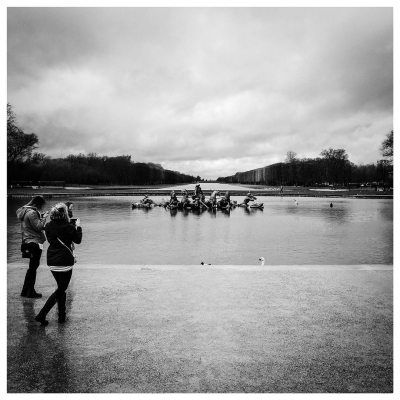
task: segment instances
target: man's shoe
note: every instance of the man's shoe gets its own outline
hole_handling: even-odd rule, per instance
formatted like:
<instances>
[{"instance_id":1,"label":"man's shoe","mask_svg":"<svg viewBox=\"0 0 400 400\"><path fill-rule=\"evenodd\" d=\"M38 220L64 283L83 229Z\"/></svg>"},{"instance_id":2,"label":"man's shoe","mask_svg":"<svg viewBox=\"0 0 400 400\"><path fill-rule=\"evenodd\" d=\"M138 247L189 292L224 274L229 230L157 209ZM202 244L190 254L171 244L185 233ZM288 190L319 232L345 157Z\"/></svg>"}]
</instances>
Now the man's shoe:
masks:
<instances>
[{"instance_id":1,"label":"man's shoe","mask_svg":"<svg viewBox=\"0 0 400 400\"><path fill-rule=\"evenodd\" d=\"M66 316L64 315L60 315L58 318L58 323L65 323L66 319Z\"/></svg>"},{"instance_id":2,"label":"man's shoe","mask_svg":"<svg viewBox=\"0 0 400 400\"><path fill-rule=\"evenodd\" d=\"M45 318L41 317L39 315L35 317L35 319L38 323L39 321L42 326L47 326L49 323Z\"/></svg>"}]
</instances>

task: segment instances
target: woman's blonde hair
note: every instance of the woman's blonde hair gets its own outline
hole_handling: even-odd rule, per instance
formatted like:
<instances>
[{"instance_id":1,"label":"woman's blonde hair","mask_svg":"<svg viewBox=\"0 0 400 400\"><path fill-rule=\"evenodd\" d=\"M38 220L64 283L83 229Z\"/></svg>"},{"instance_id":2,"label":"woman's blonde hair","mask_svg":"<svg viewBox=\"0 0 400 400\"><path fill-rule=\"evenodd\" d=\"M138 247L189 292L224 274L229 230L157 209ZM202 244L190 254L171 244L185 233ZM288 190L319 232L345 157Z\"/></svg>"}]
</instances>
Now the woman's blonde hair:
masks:
<instances>
[{"instance_id":1,"label":"woman's blonde hair","mask_svg":"<svg viewBox=\"0 0 400 400\"><path fill-rule=\"evenodd\" d=\"M52 207L50 211L50 219L56 221L68 221L68 212L67 207L65 203L58 203Z\"/></svg>"}]
</instances>

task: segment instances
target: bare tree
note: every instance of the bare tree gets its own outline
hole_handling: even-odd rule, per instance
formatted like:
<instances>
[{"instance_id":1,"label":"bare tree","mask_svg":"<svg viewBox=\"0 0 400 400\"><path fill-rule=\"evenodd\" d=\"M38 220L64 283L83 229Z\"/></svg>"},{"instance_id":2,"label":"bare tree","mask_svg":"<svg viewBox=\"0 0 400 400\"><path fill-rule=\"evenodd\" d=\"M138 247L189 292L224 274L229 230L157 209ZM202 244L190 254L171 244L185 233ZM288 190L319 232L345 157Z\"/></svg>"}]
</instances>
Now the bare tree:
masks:
<instances>
[{"instance_id":1,"label":"bare tree","mask_svg":"<svg viewBox=\"0 0 400 400\"><path fill-rule=\"evenodd\" d=\"M30 157L33 150L37 147L38 141L37 135L33 133L27 134L21 129L16 125L16 119L15 114L12 109L12 107L8 102L7 107L7 161L10 163L15 163L20 161L24 161Z\"/></svg>"},{"instance_id":2,"label":"bare tree","mask_svg":"<svg viewBox=\"0 0 400 400\"><path fill-rule=\"evenodd\" d=\"M293 151L292 152L291 150L286 153L286 157L285 162L288 163L292 163L296 161L297 159L297 153Z\"/></svg>"},{"instance_id":3,"label":"bare tree","mask_svg":"<svg viewBox=\"0 0 400 400\"><path fill-rule=\"evenodd\" d=\"M391 132L386 135L386 139L382 142L381 149L382 154L384 157L388 157L390 162L392 162L393 154L393 129Z\"/></svg>"}]
</instances>

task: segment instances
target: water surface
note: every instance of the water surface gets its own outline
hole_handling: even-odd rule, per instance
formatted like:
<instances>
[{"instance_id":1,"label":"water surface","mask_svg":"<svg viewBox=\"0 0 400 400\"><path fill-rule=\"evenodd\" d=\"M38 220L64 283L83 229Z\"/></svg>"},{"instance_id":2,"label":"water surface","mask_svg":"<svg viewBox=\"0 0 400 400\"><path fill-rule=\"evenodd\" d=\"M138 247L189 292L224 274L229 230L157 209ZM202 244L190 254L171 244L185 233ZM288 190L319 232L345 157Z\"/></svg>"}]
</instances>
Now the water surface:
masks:
<instances>
[{"instance_id":1,"label":"water surface","mask_svg":"<svg viewBox=\"0 0 400 400\"><path fill-rule=\"evenodd\" d=\"M83 229L83 240L76 250L79 262L83 264L199 264L203 262L213 264L258 264L258 258L263 256L268 264L391 264L393 260L393 201L385 199L355 199L297 198L298 206L291 197L259 197L265 206L263 211L238 208L227 214L221 211L197 213L191 212L172 212L161 207L149 210L131 209L131 202L140 198L120 197L75 198L75 217L81 217ZM15 215L16 209L28 201L19 199L8 201L8 245L7 254L9 262L22 261L19 250L20 242L19 224ZM50 205L59 200L51 200ZM332 200L333 208L328 207ZM156 201L162 199L155 196Z\"/></svg>"}]
</instances>

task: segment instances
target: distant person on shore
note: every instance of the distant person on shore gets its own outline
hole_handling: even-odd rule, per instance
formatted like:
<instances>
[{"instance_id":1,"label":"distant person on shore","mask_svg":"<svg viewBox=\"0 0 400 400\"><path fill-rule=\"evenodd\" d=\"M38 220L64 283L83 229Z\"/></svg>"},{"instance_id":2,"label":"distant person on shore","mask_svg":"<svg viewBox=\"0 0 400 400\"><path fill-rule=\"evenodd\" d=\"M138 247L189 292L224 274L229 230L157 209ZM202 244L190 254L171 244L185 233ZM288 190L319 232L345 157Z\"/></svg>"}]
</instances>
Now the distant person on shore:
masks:
<instances>
[{"instance_id":1,"label":"distant person on shore","mask_svg":"<svg viewBox=\"0 0 400 400\"><path fill-rule=\"evenodd\" d=\"M31 201L17 210L16 214L21 223L21 229L22 239L21 250L23 258L29 258L29 266L25 278L21 294L22 297L33 298L39 298L43 296L35 290L36 272L40 264L40 260L44 243L46 239L43 231L46 223L47 212L42 215L41 212L45 203L45 199L41 196L36 196L31 199Z\"/></svg>"},{"instance_id":2,"label":"distant person on shore","mask_svg":"<svg viewBox=\"0 0 400 400\"><path fill-rule=\"evenodd\" d=\"M68 201L64 204L66 204L68 212L68 216L69 218L73 218L73 210L74 206L73 202L69 201Z\"/></svg>"},{"instance_id":3,"label":"distant person on shore","mask_svg":"<svg viewBox=\"0 0 400 400\"><path fill-rule=\"evenodd\" d=\"M251 201L255 201L257 199L253 194L252 196L251 192L248 192L247 195L243 201L243 203L241 203L247 207L249 206L249 202Z\"/></svg>"},{"instance_id":4,"label":"distant person on shore","mask_svg":"<svg viewBox=\"0 0 400 400\"><path fill-rule=\"evenodd\" d=\"M281 185L280 188L280 193L282 196L283 192L283 185Z\"/></svg>"},{"instance_id":5,"label":"distant person on shore","mask_svg":"<svg viewBox=\"0 0 400 400\"><path fill-rule=\"evenodd\" d=\"M49 245L47 252L47 263L57 283L57 288L50 296L43 307L34 319L45 326L48 324L46 317L48 313L57 302L58 305L58 322L63 323L66 319L66 290L69 284L75 259L72 249L73 242L77 244L81 243L82 237L82 231L79 218L73 224L69 220L67 206L63 203L58 203L50 210L50 222L46 224L45 229L46 234Z\"/></svg>"}]
</instances>

